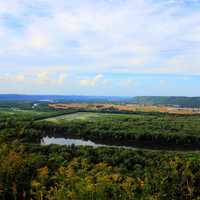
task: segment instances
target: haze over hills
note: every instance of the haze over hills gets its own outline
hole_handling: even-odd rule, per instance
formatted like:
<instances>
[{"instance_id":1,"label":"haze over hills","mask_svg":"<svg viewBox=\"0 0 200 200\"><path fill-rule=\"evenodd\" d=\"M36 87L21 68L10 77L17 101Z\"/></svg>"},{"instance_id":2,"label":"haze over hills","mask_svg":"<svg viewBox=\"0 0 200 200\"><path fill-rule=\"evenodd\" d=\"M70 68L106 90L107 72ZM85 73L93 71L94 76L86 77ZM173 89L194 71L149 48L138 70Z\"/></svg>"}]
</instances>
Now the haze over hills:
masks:
<instances>
[{"instance_id":1,"label":"haze over hills","mask_svg":"<svg viewBox=\"0 0 200 200\"><path fill-rule=\"evenodd\" d=\"M93 96L75 95L33 95L15 94L0 94L0 101L13 101L11 100L19 101L17 100L26 101L40 101L59 102L68 102L66 101L75 102L115 102L124 101L126 102L131 100L131 97L113 96Z\"/></svg>"},{"instance_id":2,"label":"haze over hills","mask_svg":"<svg viewBox=\"0 0 200 200\"><path fill-rule=\"evenodd\" d=\"M109 102L128 103L158 105L168 105L172 106L189 107L200 107L200 97L187 97L181 96L183 97L177 96L139 96L133 97L111 96L93 96L71 95L34 95L12 94L0 94L0 101L11 101L15 100L16 101L37 101L58 102Z\"/></svg>"},{"instance_id":3,"label":"haze over hills","mask_svg":"<svg viewBox=\"0 0 200 200\"><path fill-rule=\"evenodd\" d=\"M177 96L136 96L138 97L133 97L132 100L133 103L141 104L145 104L162 105L169 105L173 106L188 107L200 107L200 97L187 97L181 96L183 97Z\"/></svg>"}]
</instances>

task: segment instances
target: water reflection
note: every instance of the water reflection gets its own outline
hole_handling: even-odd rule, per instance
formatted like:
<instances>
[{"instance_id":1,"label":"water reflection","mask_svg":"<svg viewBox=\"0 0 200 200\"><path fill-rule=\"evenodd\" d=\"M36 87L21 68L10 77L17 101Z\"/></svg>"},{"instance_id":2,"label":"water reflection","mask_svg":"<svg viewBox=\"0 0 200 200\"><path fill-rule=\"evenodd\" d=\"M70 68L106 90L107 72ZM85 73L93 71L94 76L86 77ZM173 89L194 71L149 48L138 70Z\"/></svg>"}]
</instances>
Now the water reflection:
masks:
<instances>
[{"instance_id":1,"label":"water reflection","mask_svg":"<svg viewBox=\"0 0 200 200\"><path fill-rule=\"evenodd\" d=\"M109 147L122 148L138 150L142 150L169 151L199 151L200 147L199 146L189 145L166 145L154 144L150 142L143 142L126 141L106 140L92 140L94 141L84 139L76 138L68 136L67 138L63 137L62 134L56 136L54 135L50 136L46 136L44 137L40 140L40 144L45 145L53 144L64 145L72 145L83 146L102 147Z\"/></svg>"},{"instance_id":2,"label":"water reflection","mask_svg":"<svg viewBox=\"0 0 200 200\"><path fill-rule=\"evenodd\" d=\"M97 144L89 140L77 139L63 138L59 138L51 137L45 136L47 137L43 137L41 141L41 144L46 145L52 144L67 145L72 145L72 144L80 146L91 146L96 147L105 146L109 146L107 145L101 144Z\"/></svg>"}]
</instances>

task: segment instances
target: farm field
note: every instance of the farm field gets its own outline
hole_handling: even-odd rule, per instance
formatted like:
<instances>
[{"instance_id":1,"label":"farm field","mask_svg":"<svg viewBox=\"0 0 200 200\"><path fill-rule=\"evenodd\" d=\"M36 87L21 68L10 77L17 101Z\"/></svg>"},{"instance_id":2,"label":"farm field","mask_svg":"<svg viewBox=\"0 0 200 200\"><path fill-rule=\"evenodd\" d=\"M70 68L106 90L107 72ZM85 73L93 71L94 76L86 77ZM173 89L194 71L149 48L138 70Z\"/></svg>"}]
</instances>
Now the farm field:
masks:
<instances>
[{"instance_id":1,"label":"farm field","mask_svg":"<svg viewBox=\"0 0 200 200\"><path fill-rule=\"evenodd\" d=\"M89 121L87 120L91 121L92 119L92 121L96 119L96 118L100 118L104 116L108 116L109 114L96 113L84 112L78 112L76 113L63 115L61 116L44 119L47 121L60 123L61 122L76 120L84 120Z\"/></svg>"},{"instance_id":2,"label":"farm field","mask_svg":"<svg viewBox=\"0 0 200 200\"><path fill-rule=\"evenodd\" d=\"M198 114L200 113L200 109L198 108L184 108L168 106L151 105L131 104L107 104L109 103L101 104L97 104L77 103L65 103L67 104L61 103L63 104L49 104L50 109L51 108L58 109L77 109L94 110L98 111L105 110L127 111L132 112L138 111L141 112L159 112L163 113L182 114Z\"/></svg>"}]
</instances>

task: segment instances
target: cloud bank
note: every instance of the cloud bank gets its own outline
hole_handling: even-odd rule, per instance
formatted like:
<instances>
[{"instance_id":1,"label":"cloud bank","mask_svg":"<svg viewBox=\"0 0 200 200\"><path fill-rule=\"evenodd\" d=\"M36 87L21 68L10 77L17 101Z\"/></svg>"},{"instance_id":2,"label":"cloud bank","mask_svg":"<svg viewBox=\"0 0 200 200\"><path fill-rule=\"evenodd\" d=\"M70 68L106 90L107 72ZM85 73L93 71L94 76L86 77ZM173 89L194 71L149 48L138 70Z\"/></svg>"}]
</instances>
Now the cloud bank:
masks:
<instances>
[{"instance_id":1,"label":"cloud bank","mask_svg":"<svg viewBox=\"0 0 200 200\"><path fill-rule=\"evenodd\" d=\"M46 92L54 93L58 91L61 93L67 93L71 92L70 83L74 83L74 91L78 93L82 93L83 87L103 87L103 85L98 83L103 79L111 84L111 87L114 91L119 82L124 82L123 86L126 90L125 94L131 93L129 89L133 80L135 86L141 85L149 80L136 80L138 74L148 75L149 77L157 75L174 76L193 76L200 75L200 1L184 0L175 1L169 0L164 1L146 0L99 0L95 1L91 0L73 0L75 1L53 0L8 0L0 2L0 83L6 88L0 90L4 93L11 78L13 83L27 83L30 88L34 85L41 84L44 88L41 92L45 91L46 82L52 84L51 92L46 86ZM7 89L10 91L17 91L26 92L23 85ZM89 90L84 89L86 93L94 93L93 89ZM158 82L154 82L155 85L164 79L160 76ZM158 88L156 91L158 93L162 90ZM149 89L147 84L144 88ZM197 80L193 80L194 84Z\"/></svg>"}]
</instances>

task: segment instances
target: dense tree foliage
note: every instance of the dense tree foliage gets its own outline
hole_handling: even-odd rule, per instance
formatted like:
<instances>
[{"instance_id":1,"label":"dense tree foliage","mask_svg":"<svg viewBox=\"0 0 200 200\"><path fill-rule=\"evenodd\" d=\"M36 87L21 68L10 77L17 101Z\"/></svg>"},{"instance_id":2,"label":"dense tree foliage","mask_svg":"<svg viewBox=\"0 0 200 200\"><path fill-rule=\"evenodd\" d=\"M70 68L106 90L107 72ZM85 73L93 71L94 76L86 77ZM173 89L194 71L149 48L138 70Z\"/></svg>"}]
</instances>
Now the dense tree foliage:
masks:
<instances>
[{"instance_id":1,"label":"dense tree foliage","mask_svg":"<svg viewBox=\"0 0 200 200\"><path fill-rule=\"evenodd\" d=\"M187 153L189 154L176 153L137 151L109 148L99 148L49 145L51 146L27 145L21 145L16 141L11 144L2 144L0 147L0 198L5 200L20 199L57 199L55 200L76 199L97 199L101 200L108 199L147 199L145 200L154 199L200 199L200 155L197 153Z\"/></svg>"}]
</instances>

